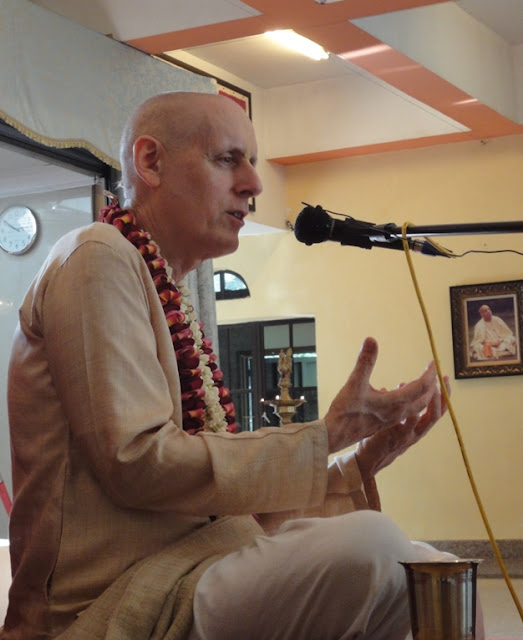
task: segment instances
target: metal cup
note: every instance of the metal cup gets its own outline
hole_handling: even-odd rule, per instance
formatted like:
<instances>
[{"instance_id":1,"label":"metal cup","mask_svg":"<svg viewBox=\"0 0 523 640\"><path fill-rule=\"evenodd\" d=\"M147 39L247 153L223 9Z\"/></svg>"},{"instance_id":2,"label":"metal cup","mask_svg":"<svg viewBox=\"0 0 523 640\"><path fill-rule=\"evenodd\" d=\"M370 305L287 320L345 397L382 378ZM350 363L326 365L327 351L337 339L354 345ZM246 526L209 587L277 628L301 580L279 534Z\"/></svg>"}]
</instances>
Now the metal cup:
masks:
<instances>
[{"instance_id":1,"label":"metal cup","mask_svg":"<svg viewBox=\"0 0 523 640\"><path fill-rule=\"evenodd\" d=\"M412 632L413 640L475 640L476 614L476 589L477 567L481 560L458 559L454 561L412 562L401 562L406 572Z\"/></svg>"}]
</instances>

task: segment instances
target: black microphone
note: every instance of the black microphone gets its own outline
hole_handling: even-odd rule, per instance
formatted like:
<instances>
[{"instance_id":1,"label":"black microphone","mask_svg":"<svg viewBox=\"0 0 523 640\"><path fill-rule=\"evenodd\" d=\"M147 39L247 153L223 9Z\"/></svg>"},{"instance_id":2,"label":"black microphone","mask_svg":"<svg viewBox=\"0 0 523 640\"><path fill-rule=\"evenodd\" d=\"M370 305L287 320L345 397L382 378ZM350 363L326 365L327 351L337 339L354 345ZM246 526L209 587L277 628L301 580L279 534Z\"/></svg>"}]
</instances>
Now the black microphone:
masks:
<instances>
[{"instance_id":1,"label":"black microphone","mask_svg":"<svg viewBox=\"0 0 523 640\"><path fill-rule=\"evenodd\" d=\"M307 204L297 217L294 226L294 232L297 240L309 246L316 243L320 243L328 240L338 242L344 246L348 245L368 249L379 247L403 250L403 243L401 238L387 230L387 226L377 226L373 223L356 220L348 216L342 220L331 217L328 212L318 205L314 207ZM451 257L452 253L427 240L418 240L407 238L407 243L411 251L418 252L426 255Z\"/></svg>"}]
</instances>

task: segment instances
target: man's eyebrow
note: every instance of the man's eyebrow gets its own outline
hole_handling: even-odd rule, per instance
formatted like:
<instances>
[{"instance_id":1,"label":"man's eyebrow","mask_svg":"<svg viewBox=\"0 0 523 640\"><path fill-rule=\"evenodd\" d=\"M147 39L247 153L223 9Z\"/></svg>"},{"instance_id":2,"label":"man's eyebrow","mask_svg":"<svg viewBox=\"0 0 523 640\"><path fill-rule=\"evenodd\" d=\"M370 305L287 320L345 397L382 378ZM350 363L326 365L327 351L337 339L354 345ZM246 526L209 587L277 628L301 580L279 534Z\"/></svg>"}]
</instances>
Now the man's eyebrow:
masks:
<instances>
[{"instance_id":1,"label":"man's eyebrow","mask_svg":"<svg viewBox=\"0 0 523 640\"><path fill-rule=\"evenodd\" d=\"M246 151L239 147L233 147L228 151L231 153L235 155L239 155L243 157L246 157Z\"/></svg>"},{"instance_id":2,"label":"man's eyebrow","mask_svg":"<svg viewBox=\"0 0 523 640\"><path fill-rule=\"evenodd\" d=\"M257 163L257 155L249 157L248 156L246 151L239 147L233 147L221 153L228 153L236 157L245 158L250 163L254 165ZM221 155L220 153L216 155Z\"/></svg>"}]
</instances>

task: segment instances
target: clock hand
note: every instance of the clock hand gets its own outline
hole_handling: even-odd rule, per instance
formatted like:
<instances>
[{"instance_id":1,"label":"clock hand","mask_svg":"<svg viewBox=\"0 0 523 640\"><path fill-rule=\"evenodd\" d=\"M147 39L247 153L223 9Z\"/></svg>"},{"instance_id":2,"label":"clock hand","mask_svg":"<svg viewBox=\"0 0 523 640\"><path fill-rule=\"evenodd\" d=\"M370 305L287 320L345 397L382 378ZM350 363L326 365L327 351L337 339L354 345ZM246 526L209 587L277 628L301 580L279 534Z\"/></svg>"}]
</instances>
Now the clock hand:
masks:
<instances>
[{"instance_id":1,"label":"clock hand","mask_svg":"<svg viewBox=\"0 0 523 640\"><path fill-rule=\"evenodd\" d=\"M9 227L14 230L19 231L22 229L14 226L7 221L3 221L5 222L3 223Z\"/></svg>"}]
</instances>

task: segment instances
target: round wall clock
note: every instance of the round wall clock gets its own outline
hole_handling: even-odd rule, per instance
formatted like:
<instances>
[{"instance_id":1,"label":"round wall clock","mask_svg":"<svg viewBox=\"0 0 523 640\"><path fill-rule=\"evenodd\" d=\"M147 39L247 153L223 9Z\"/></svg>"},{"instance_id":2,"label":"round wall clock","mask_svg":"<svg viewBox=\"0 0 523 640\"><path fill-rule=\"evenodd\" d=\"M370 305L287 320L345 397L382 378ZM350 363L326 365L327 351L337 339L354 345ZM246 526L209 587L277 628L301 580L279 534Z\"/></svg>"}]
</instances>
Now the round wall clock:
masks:
<instances>
[{"instance_id":1,"label":"round wall clock","mask_svg":"<svg viewBox=\"0 0 523 640\"><path fill-rule=\"evenodd\" d=\"M8 253L16 255L22 254L28 251L34 243L38 234L38 226L36 218L34 214L27 206L15 205L7 208L0 215L0 247Z\"/></svg>"}]
</instances>

